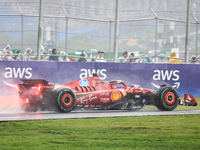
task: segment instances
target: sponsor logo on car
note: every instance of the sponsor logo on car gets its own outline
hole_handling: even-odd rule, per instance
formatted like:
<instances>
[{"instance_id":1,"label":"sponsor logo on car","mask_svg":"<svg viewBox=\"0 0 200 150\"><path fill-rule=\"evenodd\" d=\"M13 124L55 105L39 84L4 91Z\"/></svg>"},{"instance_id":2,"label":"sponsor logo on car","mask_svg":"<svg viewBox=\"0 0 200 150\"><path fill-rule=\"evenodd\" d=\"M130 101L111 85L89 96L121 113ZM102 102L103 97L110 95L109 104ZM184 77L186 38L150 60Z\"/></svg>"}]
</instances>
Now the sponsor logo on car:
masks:
<instances>
[{"instance_id":1,"label":"sponsor logo on car","mask_svg":"<svg viewBox=\"0 0 200 150\"><path fill-rule=\"evenodd\" d=\"M135 98L140 98L140 95L135 95Z\"/></svg>"},{"instance_id":2,"label":"sponsor logo on car","mask_svg":"<svg viewBox=\"0 0 200 150\"><path fill-rule=\"evenodd\" d=\"M139 109L143 107L141 106L134 106L131 108L135 109Z\"/></svg>"},{"instance_id":3,"label":"sponsor logo on car","mask_svg":"<svg viewBox=\"0 0 200 150\"><path fill-rule=\"evenodd\" d=\"M96 96L93 97L93 94L91 94L90 93L89 98L85 99L85 97L81 97L81 101L80 99L81 104L88 104L88 102L90 102L98 97Z\"/></svg>"},{"instance_id":4,"label":"sponsor logo on car","mask_svg":"<svg viewBox=\"0 0 200 150\"><path fill-rule=\"evenodd\" d=\"M114 91L113 93L112 91L111 98L114 102L115 101L119 100L121 97L121 93L118 91Z\"/></svg>"},{"instance_id":5,"label":"sponsor logo on car","mask_svg":"<svg viewBox=\"0 0 200 150\"><path fill-rule=\"evenodd\" d=\"M80 86L89 86L89 81L86 79L81 79L80 82Z\"/></svg>"},{"instance_id":6,"label":"sponsor logo on car","mask_svg":"<svg viewBox=\"0 0 200 150\"><path fill-rule=\"evenodd\" d=\"M141 90L136 90L133 92L138 93L143 93L143 91Z\"/></svg>"},{"instance_id":7,"label":"sponsor logo on car","mask_svg":"<svg viewBox=\"0 0 200 150\"><path fill-rule=\"evenodd\" d=\"M100 101L104 103L106 103L111 99L107 98L101 98Z\"/></svg>"},{"instance_id":8,"label":"sponsor logo on car","mask_svg":"<svg viewBox=\"0 0 200 150\"><path fill-rule=\"evenodd\" d=\"M100 96L109 96L109 93L107 92L104 92L100 93Z\"/></svg>"}]
</instances>

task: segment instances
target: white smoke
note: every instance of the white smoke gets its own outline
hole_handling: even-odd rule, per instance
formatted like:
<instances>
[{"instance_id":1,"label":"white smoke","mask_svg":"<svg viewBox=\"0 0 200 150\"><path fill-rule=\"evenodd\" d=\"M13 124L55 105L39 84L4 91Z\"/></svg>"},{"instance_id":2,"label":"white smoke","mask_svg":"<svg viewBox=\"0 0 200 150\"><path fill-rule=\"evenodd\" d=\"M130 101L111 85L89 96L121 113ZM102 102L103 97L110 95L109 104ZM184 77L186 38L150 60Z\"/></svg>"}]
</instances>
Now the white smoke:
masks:
<instances>
[{"instance_id":1,"label":"white smoke","mask_svg":"<svg viewBox=\"0 0 200 150\"><path fill-rule=\"evenodd\" d=\"M2 95L1 93L0 98L0 112L1 114L10 113L23 113L24 111L20 108L19 101L19 96L17 94L11 95L12 94L8 95Z\"/></svg>"}]
</instances>

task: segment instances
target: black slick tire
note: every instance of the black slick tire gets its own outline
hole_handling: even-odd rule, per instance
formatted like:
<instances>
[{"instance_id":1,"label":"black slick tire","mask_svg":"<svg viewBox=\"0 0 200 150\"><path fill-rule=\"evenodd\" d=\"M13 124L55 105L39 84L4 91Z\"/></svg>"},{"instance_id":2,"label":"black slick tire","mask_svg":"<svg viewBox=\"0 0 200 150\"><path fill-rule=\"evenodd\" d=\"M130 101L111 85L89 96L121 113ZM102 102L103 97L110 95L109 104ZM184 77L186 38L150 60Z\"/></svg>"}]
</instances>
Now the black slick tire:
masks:
<instances>
[{"instance_id":1,"label":"black slick tire","mask_svg":"<svg viewBox=\"0 0 200 150\"><path fill-rule=\"evenodd\" d=\"M160 110L167 111L171 111L175 109L178 105L179 101L179 96L177 91L172 87L168 86L163 86L165 87L161 87L156 91L155 102L155 106Z\"/></svg>"},{"instance_id":2,"label":"black slick tire","mask_svg":"<svg viewBox=\"0 0 200 150\"><path fill-rule=\"evenodd\" d=\"M77 99L75 94L71 89L67 88L59 88L53 91L53 93L54 97L53 95L53 101L55 102L53 102L55 107L58 112L70 112L76 107Z\"/></svg>"}]
</instances>

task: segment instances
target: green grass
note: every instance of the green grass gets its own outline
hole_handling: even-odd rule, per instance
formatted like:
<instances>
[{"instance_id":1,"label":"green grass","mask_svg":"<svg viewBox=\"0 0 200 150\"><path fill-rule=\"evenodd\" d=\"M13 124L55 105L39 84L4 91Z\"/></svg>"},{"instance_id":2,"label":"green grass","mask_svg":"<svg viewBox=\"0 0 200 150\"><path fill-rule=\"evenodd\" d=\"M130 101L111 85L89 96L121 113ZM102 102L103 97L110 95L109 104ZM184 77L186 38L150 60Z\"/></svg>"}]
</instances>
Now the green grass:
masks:
<instances>
[{"instance_id":1,"label":"green grass","mask_svg":"<svg viewBox=\"0 0 200 150\"><path fill-rule=\"evenodd\" d=\"M193 107L194 106L184 106L180 105L175 109L178 110L200 110L200 97L195 97L195 99L197 102L197 106ZM185 99L183 97L180 98Z\"/></svg>"},{"instance_id":2,"label":"green grass","mask_svg":"<svg viewBox=\"0 0 200 150\"><path fill-rule=\"evenodd\" d=\"M188 106L178 105L176 109L174 110L200 110L200 97L195 97L195 98L197 102L197 106ZM151 105L146 105L146 106L141 109L143 110L158 110L155 106ZM181 99L184 99L182 96Z\"/></svg>"},{"instance_id":3,"label":"green grass","mask_svg":"<svg viewBox=\"0 0 200 150\"><path fill-rule=\"evenodd\" d=\"M68 119L46 120L19 121L5 122L0 122L0 150L48 150L55 150L53 149L64 150L68 149L86 150L90 149L99 150L164 150L200 150L200 115L176 115L174 116L153 116L131 117L102 118L84 119ZM175 110L200 110L200 105L196 106L197 107L179 106ZM142 109L150 110L154 109L157 110L156 106L146 106ZM196 98L198 105L200 102L200 98Z\"/></svg>"},{"instance_id":4,"label":"green grass","mask_svg":"<svg viewBox=\"0 0 200 150\"><path fill-rule=\"evenodd\" d=\"M57 149L62 150L71 149L69 150L78 149L86 150L90 149L99 150L105 149L114 150L123 149L149 150L171 150L175 149L186 150L196 150L200 149L200 115L182 115L178 116L154 116L132 117L101 118L85 119L68 119L46 120L20 121L4 122L0 123L0 149L7 150L7 149L18 150L44 150Z\"/></svg>"}]
</instances>

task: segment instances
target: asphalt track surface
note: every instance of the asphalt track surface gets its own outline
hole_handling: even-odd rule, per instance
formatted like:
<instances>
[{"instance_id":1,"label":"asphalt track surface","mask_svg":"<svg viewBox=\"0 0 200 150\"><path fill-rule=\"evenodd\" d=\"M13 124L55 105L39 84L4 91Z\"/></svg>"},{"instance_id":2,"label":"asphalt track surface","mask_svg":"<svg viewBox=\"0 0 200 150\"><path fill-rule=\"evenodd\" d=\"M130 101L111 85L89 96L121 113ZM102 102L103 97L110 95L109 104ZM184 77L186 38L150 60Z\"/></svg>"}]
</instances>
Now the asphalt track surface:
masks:
<instances>
[{"instance_id":1,"label":"asphalt track surface","mask_svg":"<svg viewBox=\"0 0 200 150\"><path fill-rule=\"evenodd\" d=\"M19 104L18 99L18 95L3 95L5 96L0 95L0 121L4 121L25 120L46 119L52 119L73 118L88 118L109 117L116 117L133 116L137 116L158 115L173 115L194 114L200 114L200 110L185 110L177 111L179 110L169 111L161 111L156 108L156 107L152 109L145 109L145 106L143 109L136 111L116 110L79 110L73 111L69 113L57 113L53 111L42 111L31 113L24 112L20 107Z\"/></svg>"},{"instance_id":2,"label":"asphalt track surface","mask_svg":"<svg viewBox=\"0 0 200 150\"><path fill-rule=\"evenodd\" d=\"M115 117L134 116L138 116L157 115L174 115L193 114L200 114L200 110L186 110L176 111L178 110L171 111L167 111L151 110L147 110L131 111L127 111L101 110L85 110L83 111L79 110L77 111L73 111L69 113L57 113L48 111L33 113L4 113L0 112L0 121L6 121L23 120L27 120L46 119L54 119L73 118L90 118L109 117Z\"/></svg>"}]
</instances>

